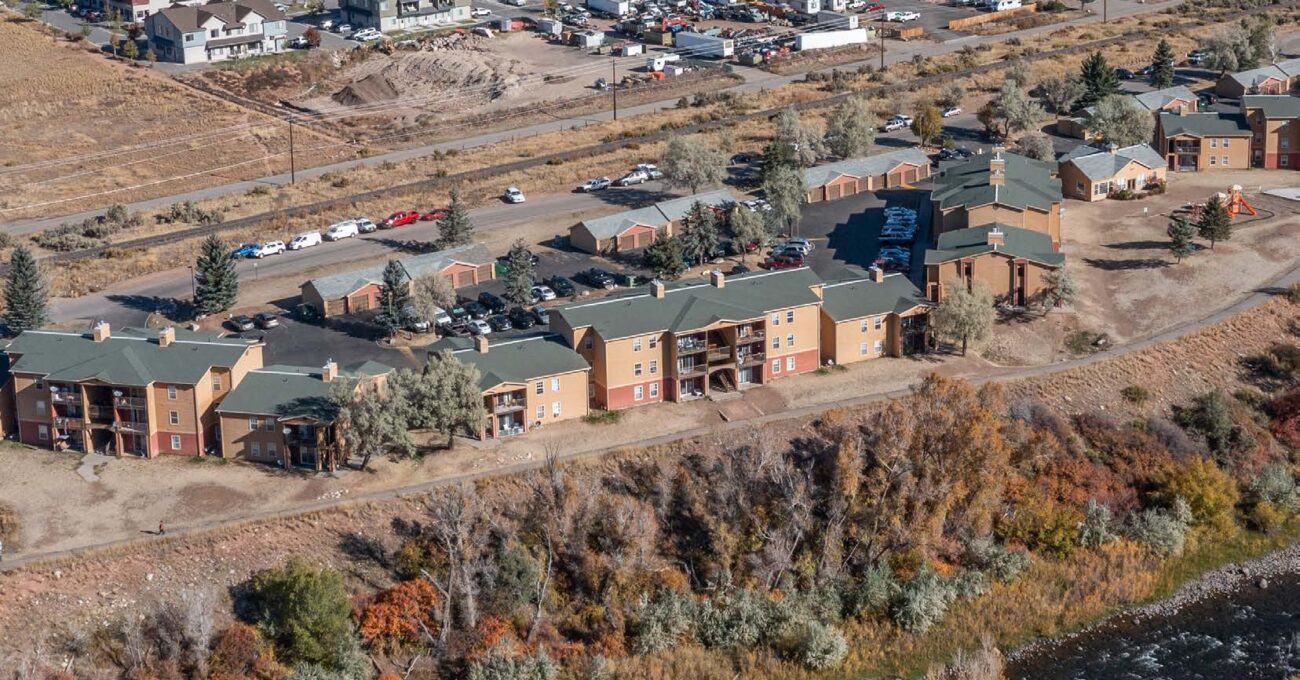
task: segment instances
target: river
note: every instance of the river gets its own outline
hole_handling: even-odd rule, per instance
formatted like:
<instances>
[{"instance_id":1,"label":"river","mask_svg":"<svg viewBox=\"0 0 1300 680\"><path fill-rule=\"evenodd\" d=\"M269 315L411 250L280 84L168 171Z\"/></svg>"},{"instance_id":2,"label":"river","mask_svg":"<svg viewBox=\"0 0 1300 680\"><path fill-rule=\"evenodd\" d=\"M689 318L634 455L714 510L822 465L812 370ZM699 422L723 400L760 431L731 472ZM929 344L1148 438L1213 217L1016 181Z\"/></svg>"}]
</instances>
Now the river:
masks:
<instances>
[{"instance_id":1,"label":"river","mask_svg":"<svg viewBox=\"0 0 1300 680\"><path fill-rule=\"evenodd\" d=\"M1172 611L1123 615L1075 636L1033 648L1012 657L1006 677L1021 680L1047 678L1064 680L1101 679L1109 680L1284 679L1300 673L1300 575L1292 573L1270 578L1267 588L1260 588L1254 580L1243 583L1228 592L1214 594Z\"/></svg>"}]
</instances>

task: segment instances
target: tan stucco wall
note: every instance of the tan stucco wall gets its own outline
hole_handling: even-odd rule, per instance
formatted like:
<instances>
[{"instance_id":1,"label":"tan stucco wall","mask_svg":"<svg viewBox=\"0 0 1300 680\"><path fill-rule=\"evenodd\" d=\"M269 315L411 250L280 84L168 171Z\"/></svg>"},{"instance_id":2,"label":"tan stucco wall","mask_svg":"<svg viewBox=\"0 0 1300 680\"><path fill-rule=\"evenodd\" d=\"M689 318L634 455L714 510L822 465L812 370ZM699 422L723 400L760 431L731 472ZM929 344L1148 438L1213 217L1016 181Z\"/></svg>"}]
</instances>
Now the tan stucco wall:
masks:
<instances>
[{"instance_id":1,"label":"tan stucco wall","mask_svg":"<svg viewBox=\"0 0 1300 680\"><path fill-rule=\"evenodd\" d=\"M1106 199L1106 194L1094 194L1095 183L1084 175L1073 162L1061 164L1059 172L1063 191L1067 197L1087 201L1098 201ZM1113 183L1118 182L1126 184L1130 180L1138 179L1145 174L1146 182L1165 180L1166 176L1166 168L1162 166L1155 168L1148 168L1136 162L1131 162L1108 180ZM1144 182L1139 182L1137 188L1141 189Z\"/></svg>"},{"instance_id":2,"label":"tan stucco wall","mask_svg":"<svg viewBox=\"0 0 1300 680\"><path fill-rule=\"evenodd\" d=\"M545 425L586 416L589 410L588 389L588 371L577 371L539 378L529 382L526 386L526 404L525 417L530 429L538 421ZM562 409L559 417L553 416L553 404L558 401ZM536 413L539 405L543 407L543 416L539 419ZM540 382L543 394L537 394L537 386ZM558 381L558 389L555 389L554 381Z\"/></svg>"},{"instance_id":3,"label":"tan stucco wall","mask_svg":"<svg viewBox=\"0 0 1300 680\"><path fill-rule=\"evenodd\" d=\"M847 364L891 355L893 346L891 341L895 334L893 327L898 323L894 314L883 314L836 322L823 313L821 317L821 355L823 359L831 359L837 364ZM881 341L881 354L874 353L874 343ZM862 343L866 343L867 351L865 355L860 351ZM880 328L876 328L876 320L879 320Z\"/></svg>"},{"instance_id":4,"label":"tan stucco wall","mask_svg":"<svg viewBox=\"0 0 1300 680\"><path fill-rule=\"evenodd\" d=\"M248 414L221 413L219 418L221 435L221 456L228 458L243 457L264 462L280 462L286 446L281 428L273 416L257 415L259 428L255 431L250 430L250 418L255 416ZM255 457L250 455L249 446L252 442L258 442L260 454ZM276 448L276 455L268 455L268 444L274 444ZM272 424L270 431L265 428L268 421Z\"/></svg>"},{"instance_id":5,"label":"tan stucco wall","mask_svg":"<svg viewBox=\"0 0 1300 680\"><path fill-rule=\"evenodd\" d=\"M1014 291L1012 285L1012 270L1015 260L1002 253L993 253L989 252L972 258L972 280L977 284L983 284L996 298L1009 298ZM937 265L927 266L927 291L935 284L940 284L945 291L953 285L959 285L963 280L961 259ZM1045 277L1051 268L1032 262L1025 262L1025 293L1028 300L1032 300L1042 292Z\"/></svg>"},{"instance_id":6,"label":"tan stucco wall","mask_svg":"<svg viewBox=\"0 0 1300 680\"><path fill-rule=\"evenodd\" d=\"M820 305L806 305L790 309L783 309L767 314L765 331L767 335L765 351L769 362L773 359L811 350L817 350L821 348L820 317ZM793 323L786 320L788 311L794 311ZM794 346L788 343L790 333L794 335ZM774 347L776 337L780 337L780 348Z\"/></svg>"},{"instance_id":7,"label":"tan stucco wall","mask_svg":"<svg viewBox=\"0 0 1300 680\"><path fill-rule=\"evenodd\" d=\"M602 384L610 388L633 384L639 384L656 379L662 379L668 375L669 352L665 341L666 333L658 332L600 343L596 343L598 351L598 362L604 369ZM635 366L638 362L643 368L640 376L635 375ZM650 361L657 362L655 371L651 372ZM641 345L640 352L634 349L639 338ZM652 338L655 342L655 348L649 346Z\"/></svg>"}]
</instances>

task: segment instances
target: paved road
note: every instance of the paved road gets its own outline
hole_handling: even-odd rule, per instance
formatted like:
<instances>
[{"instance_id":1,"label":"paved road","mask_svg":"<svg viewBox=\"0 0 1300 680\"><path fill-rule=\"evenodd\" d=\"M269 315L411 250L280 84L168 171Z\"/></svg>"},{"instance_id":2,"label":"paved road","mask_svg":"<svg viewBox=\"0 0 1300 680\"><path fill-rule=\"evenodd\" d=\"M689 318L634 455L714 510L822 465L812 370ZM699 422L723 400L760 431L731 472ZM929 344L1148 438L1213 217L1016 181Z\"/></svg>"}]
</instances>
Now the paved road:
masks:
<instances>
[{"instance_id":1,"label":"paved road","mask_svg":"<svg viewBox=\"0 0 1300 680\"><path fill-rule=\"evenodd\" d=\"M1300 281L1300 267L1296 267L1276 277L1258 289L1217 310L1151 337L1078 359L1031 367L1005 369L966 378L978 386L990 382L1005 382L1048 375L1090 365L1175 340L1225 320L1261 304L1288 287ZM855 398L817 404L709 426L703 426L614 447L603 447L598 439L576 442L558 457L563 461L596 458L613 452L662 445L717 433L733 432L740 437L767 423L808 418L829 408L855 407L906 396L910 390L872 391L864 384L867 391ZM484 478L524 473L541 468L546 458L539 455L532 460L482 471L451 476L437 480L334 500L313 502L291 510L270 512L253 510L241 515L220 520L170 527L169 539L179 536L192 536L228 525L302 515L347 504L383 501L405 496L424 494L443 488ZM48 561L79 555L91 550L142 544L153 539L137 538L84 546L77 549L20 555L0 561L0 572Z\"/></svg>"},{"instance_id":2,"label":"paved road","mask_svg":"<svg viewBox=\"0 0 1300 680\"><path fill-rule=\"evenodd\" d=\"M443 151L481 146L531 136L572 129L612 118L611 112L600 112L585 116L561 119L434 144L420 146L298 171L298 177L309 178L363 166L372 166L387 162L399 163ZM283 186L289 183L288 172L265 177L220 185L132 203L126 206L133 211L146 210L182 201L197 201L237 193L243 193L256 186ZM934 56L956 51L966 46L998 42L1008 39L1009 35L969 36L938 44L921 42L911 43L890 42L886 57L887 64L908 61L915 55ZM778 87L804 78L804 74L776 75L752 68L736 67L746 82L726 89L735 92L753 92ZM58 205L48 208L53 217L0 223L0 231L21 234L56 226L63 221L77 221L99 214L99 210L67 215L59 214ZM1110 0L1112 17L1156 11L1178 3L1183 0L1166 0L1154 3L1142 3L1135 0ZM620 109L620 115L626 117L651 113L676 106L677 95L660 101ZM1060 23L1014 33L1020 38L1060 29ZM627 57L619 64L623 70L642 65L644 57ZM1099 16L1093 15L1071 22L1076 24L1100 21ZM840 69L853 69L857 63L833 67ZM858 63L876 64L878 59L869 59ZM74 195L63 200L76 200Z\"/></svg>"}]
</instances>

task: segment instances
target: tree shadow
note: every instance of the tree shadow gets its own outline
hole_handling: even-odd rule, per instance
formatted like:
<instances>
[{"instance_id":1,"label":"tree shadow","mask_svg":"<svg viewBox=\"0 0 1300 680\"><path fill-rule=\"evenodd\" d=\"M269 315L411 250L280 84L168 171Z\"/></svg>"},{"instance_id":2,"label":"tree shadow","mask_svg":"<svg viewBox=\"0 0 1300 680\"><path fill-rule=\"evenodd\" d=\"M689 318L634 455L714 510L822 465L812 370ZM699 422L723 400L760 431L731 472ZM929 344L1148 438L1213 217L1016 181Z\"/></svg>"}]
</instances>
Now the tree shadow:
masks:
<instances>
[{"instance_id":1,"label":"tree shadow","mask_svg":"<svg viewBox=\"0 0 1300 680\"><path fill-rule=\"evenodd\" d=\"M666 191L657 191L637 186L631 187L612 187L603 191L595 192L592 195L603 204L631 209L645 207L658 202L679 197Z\"/></svg>"},{"instance_id":2,"label":"tree shadow","mask_svg":"<svg viewBox=\"0 0 1300 680\"><path fill-rule=\"evenodd\" d=\"M107 296L107 300L127 308L152 314L158 314L174 322L188 321L194 317L194 309L191 302L169 297L131 294L114 294Z\"/></svg>"},{"instance_id":3,"label":"tree shadow","mask_svg":"<svg viewBox=\"0 0 1300 680\"><path fill-rule=\"evenodd\" d=\"M1105 248L1117 250L1167 250L1169 246L1169 242L1145 240L1108 244L1103 245Z\"/></svg>"},{"instance_id":4,"label":"tree shadow","mask_svg":"<svg viewBox=\"0 0 1300 680\"><path fill-rule=\"evenodd\" d=\"M410 255L418 255L436 252L440 249L435 242L410 239L405 240L379 237L368 240L381 244L399 253Z\"/></svg>"},{"instance_id":5,"label":"tree shadow","mask_svg":"<svg viewBox=\"0 0 1300 680\"><path fill-rule=\"evenodd\" d=\"M1172 265L1169 261L1155 258L1117 259L1083 258L1083 261L1089 266L1105 271L1118 271L1165 268Z\"/></svg>"},{"instance_id":6,"label":"tree shadow","mask_svg":"<svg viewBox=\"0 0 1300 680\"><path fill-rule=\"evenodd\" d=\"M355 531L349 531L342 535L339 542L340 551L357 562L369 562L382 569L387 570L391 568L391 562L389 558L388 551L379 539L364 535Z\"/></svg>"}]
</instances>

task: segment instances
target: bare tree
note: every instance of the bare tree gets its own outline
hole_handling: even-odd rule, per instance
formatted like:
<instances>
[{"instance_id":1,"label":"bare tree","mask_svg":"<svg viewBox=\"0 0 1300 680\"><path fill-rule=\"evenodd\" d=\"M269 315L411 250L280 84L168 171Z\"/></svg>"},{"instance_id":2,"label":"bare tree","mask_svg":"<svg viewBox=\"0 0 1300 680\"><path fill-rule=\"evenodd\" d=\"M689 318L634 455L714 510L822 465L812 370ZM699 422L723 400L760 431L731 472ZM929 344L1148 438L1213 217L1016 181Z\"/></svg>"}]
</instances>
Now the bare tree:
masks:
<instances>
[{"instance_id":1,"label":"bare tree","mask_svg":"<svg viewBox=\"0 0 1300 680\"><path fill-rule=\"evenodd\" d=\"M440 592L444 599L443 626L440 639L445 643L456 619L453 615L454 610L466 630L477 627L479 616L478 598L479 592L478 570L482 568L485 557L487 526L485 505L472 484L458 484L431 495L427 508L430 518L429 537L442 551L446 559L445 573L440 576L426 572L426 576Z\"/></svg>"}]
</instances>

